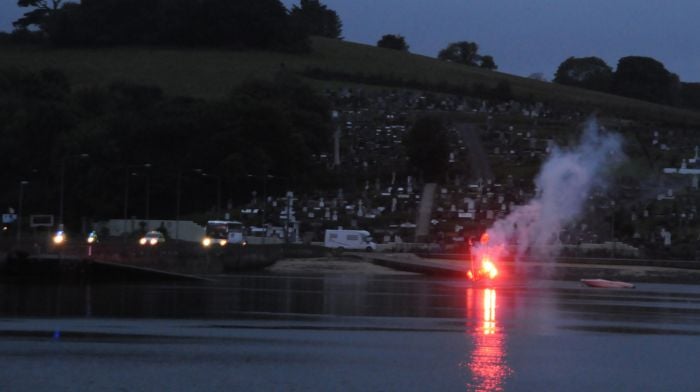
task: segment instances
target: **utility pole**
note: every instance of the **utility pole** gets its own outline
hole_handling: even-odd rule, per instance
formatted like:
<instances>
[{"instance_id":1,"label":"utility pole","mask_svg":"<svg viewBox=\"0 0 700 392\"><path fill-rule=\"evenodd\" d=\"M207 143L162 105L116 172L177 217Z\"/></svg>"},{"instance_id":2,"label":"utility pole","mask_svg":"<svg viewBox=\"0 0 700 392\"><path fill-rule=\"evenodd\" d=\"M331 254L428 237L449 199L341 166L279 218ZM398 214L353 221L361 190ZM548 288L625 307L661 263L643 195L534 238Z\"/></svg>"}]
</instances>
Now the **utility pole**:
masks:
<instances>
[{"instance_id":1,"label":"utility pole","mask_svg":"<svg viewBox=\"0 0 700 392\"><path fill-rule=\"evenodd\" d=\"M65 185L65 181L66 159L75 157L80 158L88 158L90 154L84 153L80 154L67 156L67 155L62 156L60 167L60 192L59 215L59 226L62 230L63 225L64 213L64 203Z\"/></svg>"},{"instance_id":2,"label":"utility pole","mask_svg":"<svg viewBox=\"0 0 700 392\"><path fill-rule=\"evenodd\" d=\"M286 217L286 221L284 230L285 238L285 244L289 244L289 225L291 222L291 206L293 199L293 192L289 191L287 191L287 200Z\"/></svg>"},{"instance_id":3,"label":"utility pole","mask_svg":"<svg viewBox=\"0 0 700 392\"><path fill-rule=\"evenodd\" d=\"M177 175L176 186L176 213L175 232L175 236L176 244L179 237L179 226L180 214L181 192L181 171L178 171Z\"/></svg>"},{"instance_id":4,"label":"utility pole","mask_svg":"<svg viewBox=\"0 0 700 392\"><path fill-rule=\"evenodd\" d=\"M122 234L123 242L126 243L127 233L128 208L129 183L130 171L129 166L125 166L125 183L124 196L123 219L123 232Z\"/></svg>"},{"instance_id":5,"label":"utility pole","mask_svg":"<svg viewBox=\"0 0 700 392\"><path fill-rule=\"evenodd\" d=\"M28 181L22 180L19 184L19 198L18 202L17 221L17 227L16 240L18 246L21 240L22 220L23 195L23 190L24 186L28 184Z\"/></svg>"},{"instance_id":6,"label":"utility pole","mask_svg":"<svg viewBox=\"0 0 700 392\"><path fill-rule=\"evenodd\" d=\"M611 235L613 243L612 250L612 256L614 259L616 251L615 228L615 201L611 200L612 213L611 226Z\"/></svg>"}]
</instances>

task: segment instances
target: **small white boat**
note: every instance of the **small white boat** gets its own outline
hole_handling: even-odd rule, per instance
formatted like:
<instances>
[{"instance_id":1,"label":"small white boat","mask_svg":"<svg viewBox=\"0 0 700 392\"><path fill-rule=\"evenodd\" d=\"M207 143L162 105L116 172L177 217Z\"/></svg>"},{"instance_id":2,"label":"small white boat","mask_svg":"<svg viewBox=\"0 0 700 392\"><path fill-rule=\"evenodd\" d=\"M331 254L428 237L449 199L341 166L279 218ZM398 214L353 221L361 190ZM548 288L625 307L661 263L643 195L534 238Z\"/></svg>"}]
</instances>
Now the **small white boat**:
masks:
<instances>
[{"instance_id":1,"label":"small white boat","mask_svg":"<svg viewBox=\"0 0 700 392\"><path fill-rule=\"evenodd\" d=\"M635 288L634 284L629 283L620 281L613 281L602 279L581 279L580 281L584 284L590 287L603 288Z\"/></svg>"}]
</instances>

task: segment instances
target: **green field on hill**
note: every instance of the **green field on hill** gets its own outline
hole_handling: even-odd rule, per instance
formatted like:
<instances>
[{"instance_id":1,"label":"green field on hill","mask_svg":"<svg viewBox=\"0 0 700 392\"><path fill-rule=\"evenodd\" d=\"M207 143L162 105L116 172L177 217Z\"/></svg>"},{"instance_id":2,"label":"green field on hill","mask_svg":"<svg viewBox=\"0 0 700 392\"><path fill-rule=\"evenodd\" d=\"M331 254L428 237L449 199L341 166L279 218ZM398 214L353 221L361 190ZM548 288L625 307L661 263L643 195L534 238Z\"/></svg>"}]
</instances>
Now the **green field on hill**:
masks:
<instances>
[{"instance_id":1,"label":"green field on hill","mask_svg":"<svg viewBox=\"0 0 700 392\"><path fill-rule=\"evenodd\" d=\"M318 87L354 83L368 83L379 87L386 85L397 87L403 84L436 91L455 88L467 89L479 84L487 88L493 88L500 82L507 81L514 95L520 99L532 99L569 107L580 107L583 112L598 110L606 114L679 125L700 125L700 113L653 104L603 93L565 86L442 61L428 57L365 45L323 38L314 38L312 54L295 54L261 51L234 51L222 49L191 49L126 47L83 49L57 49L34 47L0 47L0 68L13 67L34 70L51 67L63 70L75 86L104 85L116 81L123 81L160 86L168 95L189 96L204 98L221 98L242 81L253 78L271 79L281 68L307 76L312 69L332 76L321 79L309 79ZM339 81L333 81L333 75L342 75Z\"/></svg>"}]
</instances>

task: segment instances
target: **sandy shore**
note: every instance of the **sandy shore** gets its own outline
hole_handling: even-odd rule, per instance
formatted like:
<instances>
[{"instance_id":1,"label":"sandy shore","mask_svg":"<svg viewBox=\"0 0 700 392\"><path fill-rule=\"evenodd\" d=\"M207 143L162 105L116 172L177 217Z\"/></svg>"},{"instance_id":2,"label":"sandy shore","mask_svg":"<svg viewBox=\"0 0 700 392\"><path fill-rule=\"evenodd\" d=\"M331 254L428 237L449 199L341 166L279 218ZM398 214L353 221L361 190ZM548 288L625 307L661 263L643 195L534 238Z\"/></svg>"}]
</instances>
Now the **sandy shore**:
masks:
<instances>
[{"instance_id":1,"label":"sandy shore","mask_svg":"<svg viewBox=\"0 0 700 392\"><path fill-rule=\"evenodd\" d=\"M315 274L326 274L330 273L347 274L380 274L385 275L389 274L394 275L416 275L413 273L400 271L380 266L364 261L351 258L323 257L321 258L297 259L283 259L278 261L273 265L267 268L266 271L277 273L298 274L304 274L308 273Z\"/></svg>"}]
</instances>

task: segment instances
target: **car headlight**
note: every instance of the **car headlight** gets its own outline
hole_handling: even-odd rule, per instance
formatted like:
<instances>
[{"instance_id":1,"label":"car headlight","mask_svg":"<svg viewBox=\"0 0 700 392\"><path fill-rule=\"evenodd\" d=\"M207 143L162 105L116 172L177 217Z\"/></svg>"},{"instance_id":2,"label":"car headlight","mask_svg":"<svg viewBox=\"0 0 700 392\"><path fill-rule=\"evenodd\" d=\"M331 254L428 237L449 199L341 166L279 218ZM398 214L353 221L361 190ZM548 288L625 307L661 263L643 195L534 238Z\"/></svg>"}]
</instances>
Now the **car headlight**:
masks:
<instances>
[{"instance_id":1,"label":"car headlight","mask_svg":"<svg viewBox=\"0 0 700 392\"><path fill-rule=\"evenodd\" d=\"M221 246L225 246L227 244L227 240L226 239L223 239L219 240L219 245Z\"/></svg>"},{"instance_id":2,"label":"car headlight","mask_svg":"<svg viewBox=\"0 0 700 392\"><path fill-rule=\"evenodd\" d=\"M63 232L58 232L54 235L53 240L54 244L62 244L65 240L65 236Z\"/></svg>"},{"instance_id":3,"label":"car headlight","mask_svg":"<svg viewBox=\"0 0 700 392\"><path fill-rule=\"evenodd\" d=\"M142 238L139 240L139 244L141 245L145 245L147 243L147 239L146 238Z\"/></svg>"},{"instance_id":4,"label":"car headlight","mask_svg":"<svg viewBox=\"0 0 700 392\"><path fill-rule=\"evenodd\" d=\"M159 242L158 241L156 238L152 238L152 240L151 238L149 242L150 244L151 245L155 245Z\"/></svg>"},{"instance_id":5,"label":"car headlight","mask_svg":"<svg viewBox=\"0 0 700 392\"><path fill-rule=\"evenodd\" d=\"M202 241L202 245L205 247L209 247L211 244L211 239L207 237L205 237Z\"/></svg>"}]
</instances>

